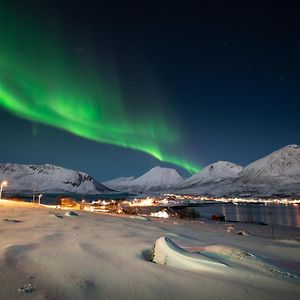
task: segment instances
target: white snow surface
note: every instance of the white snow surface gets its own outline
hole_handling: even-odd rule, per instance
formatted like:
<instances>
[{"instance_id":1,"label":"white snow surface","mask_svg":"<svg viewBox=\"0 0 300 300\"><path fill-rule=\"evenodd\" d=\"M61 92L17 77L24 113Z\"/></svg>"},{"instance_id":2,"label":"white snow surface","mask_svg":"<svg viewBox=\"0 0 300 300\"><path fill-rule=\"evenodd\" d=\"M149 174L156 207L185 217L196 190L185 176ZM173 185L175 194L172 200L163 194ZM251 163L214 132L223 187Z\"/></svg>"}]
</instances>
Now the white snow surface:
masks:
<instances>
[{"instance_id":1,"label":"white snow surface","mask_svg":"<svg viewBox=\"0 0 300 300\"><path fill-rule=\"evenodd\" d=\"M127 177L123 180L119 179L114 180L105 182L108 187L124 191L135 192L153 191L164 190L176 187L180 185L184 180L175 169L168 168L164 168L156 166L141 176L134 179L131 179Z\"/></svg>"},{"instance_id":2,"label":"white snow surface","mask_svg":"<svg viewBox=\"0 0 300 300\"><path fill-rule=\"evenodd\" d=\"M61 192L98 194L98 193L110 191L107 187L96 181L92 177L85 173L72 170L49 164L41 165L10 164L9 164L0 164L0 182L6 180L8 183L4 190L8 192L17 192L32 193L33 191L38 192L58 193Z\"/></svg>"},{"instance_id":3,"label":"white snow surface","mask_svg":"<svg viewBox=\"0 0 300 300\"><path fill-rule=\"evenodd\" d=\"M218 161L218 162L211 164L203 169L203 170L195 174L184 181L183 186L187 186L192 185L197 183L212 182L217 182L225 179L237 177L239 173L243 170L243 167L239 165L226 161Z\"/></svg>"}]
</instances>

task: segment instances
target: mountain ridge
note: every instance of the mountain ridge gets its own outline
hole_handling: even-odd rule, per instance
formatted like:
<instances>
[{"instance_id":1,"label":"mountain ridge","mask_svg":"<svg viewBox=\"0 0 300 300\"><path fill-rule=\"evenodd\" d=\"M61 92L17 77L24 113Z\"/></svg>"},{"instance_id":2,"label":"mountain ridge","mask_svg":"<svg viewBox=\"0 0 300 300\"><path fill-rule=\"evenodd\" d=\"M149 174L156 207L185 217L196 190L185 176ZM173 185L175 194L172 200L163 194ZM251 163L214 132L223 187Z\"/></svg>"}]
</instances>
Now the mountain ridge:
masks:
<instances>
[{"instance_id":1,"label":"mountain ridge","mask_svg":"<svg viewBox=\"0 0 300 300\"><path fill-rule=\"evenodd\" d=\"M112 191L111 190L86 173L65 168L50 164L39 165L29 164L13 164L10 163L6 164L0 164L0 181L7 181L8 185L4 188L8 192L22 192L26 193L39 192L57 193L61 192L78 193L87 194L85 193L94 194Z\"/></svg>"}]
</instances>

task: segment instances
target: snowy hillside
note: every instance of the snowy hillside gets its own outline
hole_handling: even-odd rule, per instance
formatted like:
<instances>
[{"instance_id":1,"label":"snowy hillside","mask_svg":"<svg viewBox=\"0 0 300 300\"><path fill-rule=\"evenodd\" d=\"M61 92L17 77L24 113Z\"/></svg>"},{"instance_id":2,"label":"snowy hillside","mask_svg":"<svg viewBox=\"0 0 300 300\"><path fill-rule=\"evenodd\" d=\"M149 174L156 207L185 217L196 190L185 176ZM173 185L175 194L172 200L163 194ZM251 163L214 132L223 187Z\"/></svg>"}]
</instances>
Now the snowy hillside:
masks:
<instances>
[{"instance_id":1,"label":"snowy hillside","mask_svg":"<svg viewBox=\"0 0 300 300\"><path fill-rule=\"evenodd\" d=\"M110 191L107 187L96 181L90 176L88 174L48 164L42 165L5 164L0 164L0 182L6 180L8 184L4 191L11 192L25 192L32 193L33 191L54 193L65 192L79 193L86 194L86 193L95 194Z\"/></svg>"},{"instance_id":2,"label":"snowy hillside","mask_svg":"<svg viewBox=\"0 0 300 300\"><path fill-rule=\"evenodd\" d=\"M243 170L243 167L239 165L226 161L219 161L217 162L212 164L206 167L201 171L195 174L187 179L183 182L182 186L186 187L194 185L199 183L214 182L218 182L225 179L237 177L239 173Z\"/></svg>"},{"instance_id":3,"label":"snowy hillside","mask_svg":"<svg viewBox=\"0 0 300 300\"><path fill-rule=\"evenodd\" d=\"M156 191L169 189L170 188L174 188L180 185L183 181L183 179L178 173L175 169L166 168L162 168L158 166L153 168L141 176L131 180L131 177L123 178L125 179L120 178L113 180L105 182L108 187L123 191L134 192Z\"/></svg>"},{"instance_id":4,"label":"snowy hillside","mask_svg":"<svg viewBox=\"0 0 300 300\"><path fill-rule=\"evenodd\" d=\"M239 182L248 183L282 183L280 184L288 183L300 183L300 146L296 145L289 145L282 148L250 164L242 171L240 175Z\"/></svg>"}]
</instances>

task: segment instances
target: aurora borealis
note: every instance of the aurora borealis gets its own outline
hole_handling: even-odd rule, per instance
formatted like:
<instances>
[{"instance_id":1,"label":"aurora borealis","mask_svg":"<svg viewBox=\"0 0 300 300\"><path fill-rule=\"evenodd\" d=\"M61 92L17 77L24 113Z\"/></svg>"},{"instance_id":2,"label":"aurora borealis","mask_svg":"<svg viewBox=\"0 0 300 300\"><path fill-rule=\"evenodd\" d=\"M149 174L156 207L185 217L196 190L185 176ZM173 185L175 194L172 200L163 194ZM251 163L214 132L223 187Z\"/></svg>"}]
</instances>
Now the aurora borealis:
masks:
<instances>
[{"instance_id":1,"label":"aurora borealis","mask_svg":"<svg viewBox=\"0 0 300 300\"><path fill-rule=\"evenodd\" d=\"M234 162L243 166L267 154L288 144L299 144L299 120L300 44L299 39L300 31L297 10L287 3L269 5L263 1L240 2L222 1L175 1L63 0L1 0L0 5L0 121L1 135L0 162L35 164L49 163L87 172L101 180L127 176L138 176L156 165L175 168L185 176L219 160Z\"/></svg>"},{"instance_id":2,"label":"aurora borealis","mask_svg":"<svg viewBox=\"0 0 300 300\"><path fill-rule=\"evenodd\" d=\"M21 17L16 13L8 10L2 9L0 13L0 23L1 29L0 38L2 42L0 46L0 105L7 110L22 118L52 126L65 130L81 137L99 142L125 147L144 152L163 162L167 162L181 167L193 173L199 170L199 166L190 162L175 151L171 152L165 149L176 149L180 147L180 137L157 108L138 116L131 114L126 108L126 101L122 96L115 69L108 80L104 71L71 55L67 54L63 46L66 39L61 33L57 34L54 28L48 27L44 30L42 17L37 17L27 26L28 19L33 15L21 15L26 20L21 23L17 21Z\"/></svg>"}]
</instances>

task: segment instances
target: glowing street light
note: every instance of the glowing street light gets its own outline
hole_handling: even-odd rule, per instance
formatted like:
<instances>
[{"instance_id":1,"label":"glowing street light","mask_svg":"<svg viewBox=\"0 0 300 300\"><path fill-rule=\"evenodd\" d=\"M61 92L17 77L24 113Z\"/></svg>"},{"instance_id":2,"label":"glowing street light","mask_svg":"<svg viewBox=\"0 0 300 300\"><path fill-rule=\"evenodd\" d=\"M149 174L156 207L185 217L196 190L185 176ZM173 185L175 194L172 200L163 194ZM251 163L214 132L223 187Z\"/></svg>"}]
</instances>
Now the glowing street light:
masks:
<instances>
[{"instance_id":1,"label":"glowing street light","mask_svg":"<svg viewBox=\"0 0 300 300\"><path fill-rule=\"evenodd\" d=\"M0 200L2 197L2 193L4 185L5 186L7 186L7 181L2 181L1 185L0 186Z\"/></svg>"}]
</instances>

